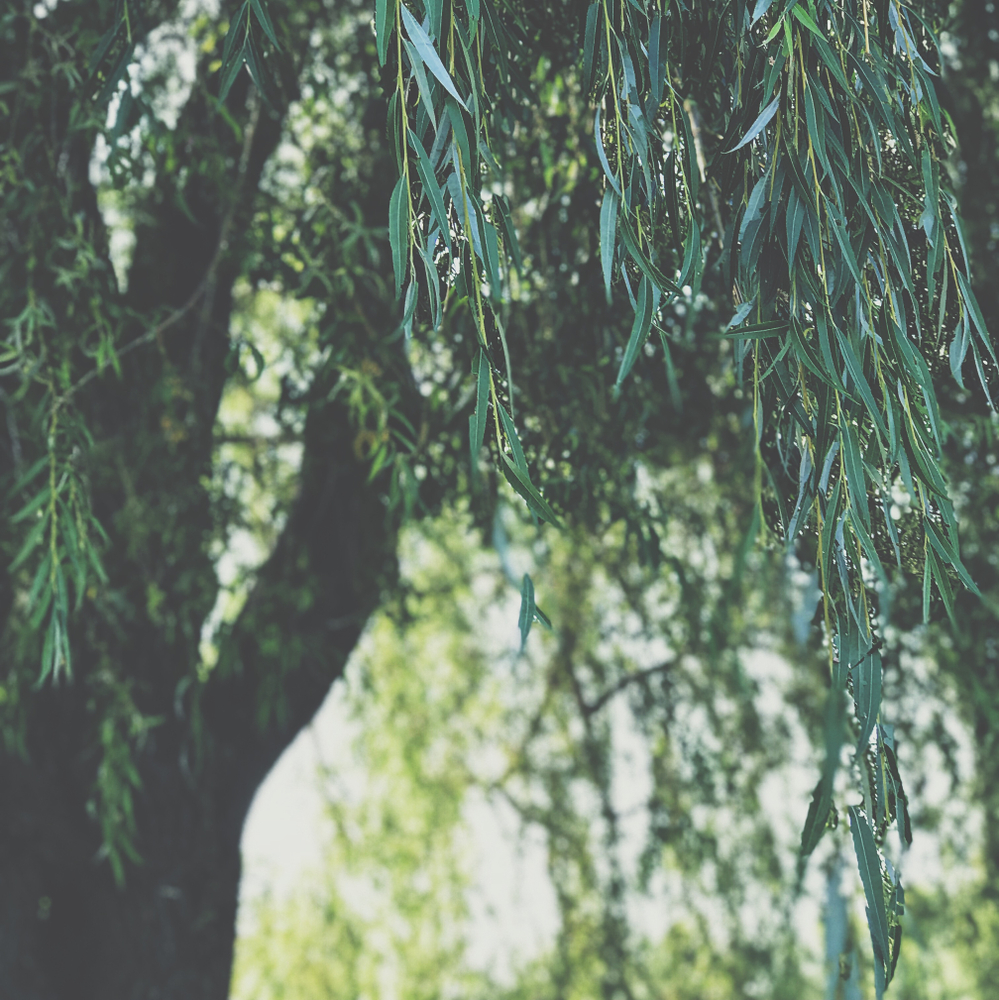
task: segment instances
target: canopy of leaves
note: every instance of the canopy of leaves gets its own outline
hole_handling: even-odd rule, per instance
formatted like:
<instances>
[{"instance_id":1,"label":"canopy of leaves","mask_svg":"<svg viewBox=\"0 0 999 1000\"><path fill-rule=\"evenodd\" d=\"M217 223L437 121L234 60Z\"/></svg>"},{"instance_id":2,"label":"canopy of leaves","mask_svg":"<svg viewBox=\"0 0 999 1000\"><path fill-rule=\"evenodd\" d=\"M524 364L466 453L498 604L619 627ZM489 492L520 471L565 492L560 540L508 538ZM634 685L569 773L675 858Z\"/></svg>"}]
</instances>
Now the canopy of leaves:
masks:
<instances>
[{"instance_id":1,"label":"canopy of leaves","mask_svg":"<svg viewBox=\"0 0 999 1000\"><path fill-rule=\"evenodd\" d=\"M664 563L662 508L641 477L698 455L733 484L725 546L735 557L714 602L683 607L693 635L722 657L749 552L760 537L793 551L817 573L822 602L815 635L827 652L829 690L818 728L826 756L801 838L799 872L835 814L848 815L866 895L879 992L897 963L903 891L881 848L888 825L910 834L893 729L881 711L882 654L891 579L916 578L924 621L938 600L953 619L956 587L978 591L959 554L956 515L944 475L940 385L974 374L985 399L995 354L971 286L971 261L948 167L956 136L937 86L943 5L926 2L549 3L492 2L245 3L219 20L169 2L58 4L45 18L22 0L3 13L4 215L2 391L11 430L4 454L10 575L8 626L17 653L4 689L5 740L23 751L33 715L31 686L83 678L98 692L87 738L100 750L92 803L118 879L135 853L132 796L141 782L133 760L176 691L199 700L244 669L238 628L223 624L210 662L201 658L201 630L216 596L209 551L237 525L232 492L204 482L217 455L212 429L224 385L266 361L254 341L228 336L235 280L299 298L312 334L274 405L281 433L313 442L334 405L346 411L352 450L369 474L371 523L416 515L464 495L485 525L508 482L531 517L568 530L620 528L653 567ZM110 652L125 617L144 614L183 655L153 679ZM99 138L106 153L101 184L132 220L136 248L127 275L116 276L89 168ZM272 637L265 646L281 663L256 689L258 725L287 716L282 682L314 649L305 636L286 647ZM182 101L163 40L176 25L198 45L194 81ZM158 224L187 234L192 249L168 275L154 264ZM836 780L845 746L852 747L863 805L846 808ZM144 419L126 463L115 445L124 411ZM547 596L522 579L524 640ZM290 606L308 607L313 589L280 587ZM683 582L691 566L668 552L669 569ZM295 494L286 488L273 513L287 517ZM256 452L274 455L274 433Z\"/></svg>"}]
</instances>

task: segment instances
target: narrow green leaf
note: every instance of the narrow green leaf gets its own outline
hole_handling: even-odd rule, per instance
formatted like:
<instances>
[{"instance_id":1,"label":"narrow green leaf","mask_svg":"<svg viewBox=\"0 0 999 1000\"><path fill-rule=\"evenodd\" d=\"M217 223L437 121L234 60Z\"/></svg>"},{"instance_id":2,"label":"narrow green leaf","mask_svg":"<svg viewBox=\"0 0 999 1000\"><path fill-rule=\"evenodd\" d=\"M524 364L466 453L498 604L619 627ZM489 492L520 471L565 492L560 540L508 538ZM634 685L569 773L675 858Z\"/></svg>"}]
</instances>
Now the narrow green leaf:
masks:
<instances>
[{"instance_id":1,"label":"narrow green leaf","mask_svg":"<svg viewBox=\"0 0 999 1000\"><path fill-rule=\"evenodd\" d=\"M927 559L933 564L933 575L945 610L953 628L957 630L957 623L954 612L954 596L952 587L945 568L944 561L932 546L926 553Z\"/></svg>"},{"instance_id":2,"label":"narrow green leaf","mask_svg":"<svg viewBox=\"0 0 999 1000\"><path fill-rule=\"evenodd\" d=\"M912 842L911 822L907 806L907 799L900 776L895 751L893 734L889 737L888 732L892 727L881 726L878 733L881 738L881 746L891 781L894 786L896 819L899 834L904 846L911 846Z\"/></svg>"},{"instance_id":3,"label":"narrow green leaf","mask_svg":"<svg viewBox=\"0 0 999 1000\"><path fill-rule=\"evenodd\" d=\"M860 361L849 338L837 328L837 335L841 352L852 380L873 422L883 439L888 438L888 432L869 385L866 378Z\"/></svg>"},{"instance_id":4,"label":"narrow green leaf","mask_svg":"<svg viewBox=\"0 0 999 1000\"><path fill-rule=\"evenodd\" d=\"M475 203L472 199L467 185L463 193L459 175L456 170L448 175L447 186L457 213L462 231L466 237L471 240L476 255L485 263L484 249L482 243L479 214Z\"/></svg>"},{"instance_id":5,"label":"narrow green leaf","mask_svg":"<svg viewBox=\"0 0 999 1000\"><path fill-rule=\"evenodd\" d=\"M40 688L49 675L53 670L54 654L58 632L58 625L55 614L50 619L44 638L39 677L34 686L36 690Z\"/></svg>"},{"instance_id":6,"label":"narrow green leaf","mask_svg":"<svg viewBox=\"0 0 999 1000\"><path fill-rule=\"evenodd\" d=\"M530 480L526 471L517 466L506 453L502 453L503 470L509 483L524 499L537 516L556 527L561 527L558 518Z\"/></svg>"},{"instance_id":7,"label":"narrow green leaf","mask_svg":"<svg viewBox=\"0 0 999 1000\"><path fill-rule=\"evenodd\" d=\"M51 494L50 486L46 485L43 489L10 518L10 523L18 523L28 517L39 509L44 504L48 501Z\"/></svg>"},{"instance_id":8,"label":"narrow green leaf","mask_svg":"<svg viewBox=\"0 0 999 1000\"><path fill-rule=\"evenodd\" d=\"M853 89L848 83L838 60L824 37L818 33L813 33L812 42L820 53L820 57L839 84L843 91L843 95L837 95L837 100L842 100L844 96L853 101L855 97Z\"/></svg>"},{"instance_id":9,"label":"narrow green leaf","mask_svg":"<svg viewBox=\"0 0 999 1000\"><path fill-rule=\"evenodd\" d=\"M609 187L605 190L600 215L600 250L606 297L608 304L612 302L611 287L614 253L616 245L617 214L619 197L613 188Z\"/></svg>"},{"instance_id":10,"label":"narrow green leaf","mask_svg":"<svg viewBox=\"0 0 999 1000\"><path fill-rule=\"evenodd\" d=\"M825 831L832 804L833 785L838 766L845 719L843 691L834 685L828 692L825 716L825 747L826 753L821 778L815 789L802 834L799 862L799 872L803 871L804 864L821 839Z\"/></svg>"},{"instance_id":11,"label":"narrow green leaf","mask_svg":"<svg viewBox=\"0 0 999 1000\"><path fill-rule=\"evenodd\" d=\"M224 102L230 90L244 63L247 50L247 35L239 49L232 56L228 66L223 66L220 84L219 100Z\"/></svg>"},{"instance_id":12,"label":"narrow green leaf","mask_svg":"<svg viewBox=\"0 0 999 1000\"><path fill-rule=\"evenodd\" d=\"M775 0L757 0L752 16L751 25L754 24L762 18L767 12L774 1Z\"/></svg>"},{"instance_id":13,"label":"narrow green leaf","mask_svg":"<svg viewBox=\"0 0 999 1000\"><path fill-rule=\"evenodd\" d=\"M430 38L408 10L404 3L401 7L402 18L409 36L427 67L462 108L467 112L471 113L461 97L451 77L440 58Z\"/></svg>"},{"instance_id":14,"label":"narrow green leaf","mask_svg":"<svg viewBox=\"0 0 999 1000\"><path fill-rule=\"evenodd\" d=\"M238 39L241 40L246 28L246 18L251 0L244 0L235 16L231 19L224 42L221 62L223 70L228 64Z\"/></svg>"},{"instance_id":15,"label":"narrow green leaf","mask_svg":"<svg viewBox=\"0 0 999 1000\"><path fill-rule=\"evenodd\" d=\"M648 50L650 75L651 95L655 106L658 107L662 101L663 87L665 76L665 63L661 56L662 27L663 17L660 13L651 18Z\"/></svg>"},{"instance_id":16,"label":"narrow green leaf","mask_svg":"<svg viewBox=\"0 0 999 1000\"><path fill-rule=\"evenodd\" d=\"M408 202L409 194L405 174L398 179L390 199L389 210L389 236L395 280L395 292L397 299L401 292L406 273L409 232L409 209Z\"/></svg>"},{"instance_id":17,"label":"narrow green leaf","mask_svg":"<svg viewBox=\"0 0 999 1000\"><path fill-rule=\"evenodd\" d=\"M832 495L825 507L823 529L821 539L824 570L827 580L831 580L832 564L834 560L833 549L833 539L837 531L839 518L838 513L839 501L842 488L842 479L837 479Z\"/></svg>"},{"instance_id":18,"label":"narrow green leaf","mask_svg":"<svg viewBox=\"0 0 999 1000\"><path fill-rule=\"evenodd\" d=\"M804 8L802 4L798 3L792 8L791 12L794 17L811 32L819 38L824 38L818 26Z\"/></svg>"},{"instance_id":19,"label":"narrow green leaf","mask_svg":"<svg viewBox=\"0 0 999 1000\"><path fill-rule=\"evenodd\" d=\"M923 624L929 624L930 619L932 588L932 560L927 552L924 561L924 566L922 592L922 600Z\"/></svg>"},{"instance_id":20,"label":"narrow green leaf","mask_svg":"<svg viewBox=\"0 0 999 1000\"><path fill-rule=\"evenodd\" d=\"M861 546L868 561L880 580L887 586L887 577L879 556L869 533L869 522L866 526L862 520L850 515L850 525Z\"/></svg>"},{"instance_id":21,"label":"narrow green leaf","mask_svg":"<svg viewBox=\"0 0 999 1000\"><path fill-rule=\"evenodd\" d=\"M866 527L870 522L868 505L867 482L855 432L848 419L844 419L840 431L840 439L847 477L847 484L851 500L851 509L855 510Z\"/></svg>"},{"instance_id":22,"label":"narrow green leaf","mask_svg":"<svg viewBox=\"0 0 999 1000\"><path fill-rule=\"evenodd\" d=\"M718 335L726 339L743 339L747 340L766 339L780 336L788 330L788 322L784 320L772 320L766 322L737 327Z\"/></svg>"},{"instance_id":23,"label":"narrow green leaf","mask_svg":"<svg viewBox=\"0 0 999 1000\"><path fill-rule=\"evenodd\" d=\"M923 521L926 534L932 546L939 554L956 572L966 587L977 596L981 596L981 592L963 564L958 553L951 548L937 531L935 526L927 517Z\"/></svg>"},{"instance_id":24,"label":"narrow green leaf","mask_svg":"<svg viewBox=\"0 0 999 1000\"><path fill-rule=\"evenodd\" d=\"M872 650L853 669L853 680L854 698L858 721L858 734L857 749L858 753L863 752L867 746L880 709L882 688L882 669L880 652Z\"/></svg>"},{"instance_id":25,"label":"narrow green leaf","mask_svg":"<svg viewBox=\"0 0 999 1000\"><path fill-rule=\"evenodd\" d=\"M970 314L974 326L993 361L998 363L988 332L986 324L975 295L967 279L960 269L957 273L958 282L964 299L964 303Z\"/></svg>"},{"instance_id":26,"label":"narrow green leaf","mask_svg":"<svg viewBox=\"0 0 999 1000\"><path fill-rule=\"evenodd\" d=\"M124 18L119 18L106 32L100 39L91 56L88 62L88 73L91 77L100 64L117 35L119 31L124 25Z\"/></svg>"},{"instance_id":27,"label":"narrow green leaf","mask_svg":"<svg viewBox=\"0 0 999 1000\"><path fill-rule=\"evenodd\" d=\"M18 493L34 479L44 468L48 467L50 459L48 455L43 455L20 477L11 489L9 493L14 494Z\"/></svg>"},{"instance_id":28,"label":"narrow green leaf","mask_svg":"<svg viewBox=\"0 0 999 1000\"><path fill-rule=\"evenodd\" d=\"M409 57L414 77L415 77L423 106L433 126L435 135L438 127L432 88L426 75L423 63L419 57L413 44L409 39L403 39L403 44Z\"/></svg>"},{"instance_id":29,"label":"narrow green leaf","mask_svg":"<svg viewBox=\"0 0 999 1000\"><path fill-rule=\"evenodd\" d=\"M487 411L489 395L489 388L490 364L486 353L481 348L473 365L473 374L476 379L476 406L474 412L470 417L470 448L473 480L477 474L479 454L483 445L487 420Z\"/></svg>"},{"instance_id":30,"label":"narrow green leaf","mask_svg":"<svg viewBox=\"0 0 999 1000\"><path fill-rule=\"evenodd\" d=\"M776 113L779 105L779 96L773 99L763 110L743 138L737 145L727 152L734 152L751 142L760 134Z\"/></svg>"},{"instance_id":31,"label":"narrow green leaf","mask_svg":"<svg viewBox=\"0 0 999 1000\"><path fill-rule=\"evenodd\" d=\"M87 548L87 556L94 571L101 583L105 585L110 581L101 561L99 553L94 545L88 543ZM97 519L91 519L93 523Z\"/></svg>"},{"instance_id":32,"label":"narrow green leaf","mask_svg":"<svg viewBox=\"0 0 999 1000\"><path fill-rule=\"evenodd\" d=\"M37 595L41 598L36 604L28 606L35 608L29 620L29 626L33 631L38 629L49 610L54 598L54 589L50 586L44 586ZM45 561L39 569L39 576L36 580L40 580L47 585L50 581L51 557L47 556ZM44 573L41 572L44 566Z\"/></svg>"},{"instance_id":33,"label":"narrow green leaf","mask_svg":"<svg viewBox=\"0 0 999 1000\"><path fill-rule=\"evenodd\" d=\"M280 46L277 39L273 24L266 8L266 0L250 0L251 5L259 23L268 37L276 48L280 51Z\"/></svg>"},{"instance_id":34,"label":"narrow green leaf","mask_svg":"<svg viewBox=\"0 0 999 1000\"><path fill-rule=\"evenodd\" d=\"M515 463L525 476L528 475L526 459L513 419L503 406L500 406L500 416L503 427L513 453Z\"/></svg>"},{"instance_id":35,"label":"narrow green leaf","mask_svg":"<svg viewBox=\"0 0 999 1000\"><path fill-rule=\"evenodd\" d=\"M256 87L265 101L273 107L278 107L279 99L274 86L274 80L265 63L262 54L252 33L248 31L245 52L246 65Z\"/></svg>"},{"instance_id":36,"label":"narrow green leaf","mask_svg":"<svg viewBox=\"0 0 999 1000\"><path fill-rule=\"evenodd\" d=\"M626 247L636 264L649 280L665 293L672 294L680 294L680 288L663 274L646 256L639 248L636 236L631 226L627 213L620 213L618 217L622 237Z\"/></svg>"},{"instance_id":37,"label":"narrow green leaf","mask_svg":"<svg viewBox=\"0 0 999 1000\"><path fill-rule=\"evenodd\" d=\"M647 278L643 278L639 290L634 320L630 336L623 355L614 388L618 390L633 366L640 349L645 343L650 333L653 314L653 298L651 285Z\"/></svg>"},{"instance_id":38,"label":"narrow green leaf","mask_svg":"<svg viewBox=\"0 0 999 1000\"><path fill-rule=\"evenodd\" d=\"M501 195L494 195L493 204L497 207L502 226L505 246L507 253L511 255L514 267L519 275L523 270L523 264L516 229L513 222L509 204L505 196Z\"/></svg>"},{"instance_id":39,"label":"narrow green leaf","mask_svg":"<svg viewBox=\"0 0 999 1000\"><path fill-rule=\"evenodd\" d=\"M526 642L532 627L536 613L534 587L533 583L529 575L525 573L523 577L521 592L521 604L519 614L519 627L521 635L521 644L520 649L522 653L526 646Z\"/></svg>"},{"instance_id":40,"label":"narrow green leaf","mask_svg":"<svg viewBox=\"0 0 999 1000\"><path fill-rule=\"evenodd\" d=\"M880 856L875 841L873 832L867 819L857 806L849 806L850 823L860 874L866 897L868 922L875 954L875 961L885 967L890 959L891 949L885 904Z\"/></svg>"},{"instance_id":41,"label":"narrow green leaf","mask_svg":"<svg viewBox=\"0 0 999 1000\"><path fill-rule=\"evenodd\" d=\"M702 257L700 228L695 218L691 222L679 282L679 286L694 285L698 283L700 270L702 263Z\"/></svg>"},{"instance_id":42,"label":"narrow green leaf","mask_svg":"<svg viewBox=\"0 0 999 1000\"><path fill-rule=\"evenodd\" d=\"M594 133L594 137L598 158L605 175L612 189L620 196L621 194L621 189L619 181L610 167L603 144L600 123L600 106L598 105L595 112Z\"/></svg>"},{"instance_id":43,"label":"narrow green leaf","mask_svg":"<svg viewBox=\"0 0 999 1000\"><path fill-rule=\"evenodd\" d=\"M417 153L416 165L419 176L430 205L433 218L442 235L448 250L452 250L449 228L449 222L440 187L438 186L430 160L416 134L410 128L409 133L410 144Z\"/></svg>"},{"instance_id":44,"label":"narrow green leaf","mask_svg":"<svg viewBox=\"0 0 999 1000\"><path fill-rule=\"evenodd\" d=\"M395 4L401 0L376 0L375 9L375 23L376 39L379 62L381 66L385 65L387 57L389 43L392 31L392 21L390 17L390 8L394 14Z\"/></svg>"},{"instance_id":45,"label":"narrow green leaf","mask_svg":"<svg viewBox=\"0 0 999 1000\"><path fill-rule=\"evenodd\" d=\"M483 232L485 255L485 261L490 288L490 298L497 302L502 299L502 282L499 264L499 251L497 231L491 223L483 219Z\"/></svg>"},{"instance_id":46,"label":"narrow green leaf","mask_svg":"<svg viewBox=\"0 0 999 1000\"><path fill-rule=\"evenodd\" d=\"M786 10L784 15L777 19L764 40L764 44L767 45L772 41L785 25L786 19ZM797 0L793 0L793 2L797 2Z\"/></svg>"},{"instance_id":47,"label":"narrow green leaf","mask_svg":"<svg viewBox=\"0 0 999 1000\"><path fill-rule=\"evenodd\" d=\"M47 519L41 517L32 528L13 562L9 565L7 570L8 574L14 573L25 561L42 539L44 533L47 526Z\"/></svg>"},{"instance_id":48,"label":"narrow green leaf","mask_svg":"<svg viewBox=\"0 0 999 1000\"><path fill-rule=\"evenodd\" d=\"M597 49L596 42L596 34L600 10L599 0L594 0L588 8L585 26L583 57L582 94L588 95L593 84L595 72L595 58Z\"/></svg>"},{"instance_id":49,"label":"narrow green leaf","mask_svg":"<svg viewBox=\"0 0 999 1000\"><path fill-rule=\"evenodd\" d=\"M432 38L437 39L441 38L443 19L444 0L426 0L425 6L430 22L430 28L429 33Z\"/></svg>"},{"instance_id":50,"label":"narrow green leaf","mask_svg":"<svg viewBox=\"0 0 999 1000\"><path fill-rule=\"evenodd\" d=\"M477 167L473 157L472 147L470 143L465 121L457 102L448 94L445 99L449 118L454 134L454 141L461 155L461 166L467 178L476 176Z\"/></svg>"}]
</instances>

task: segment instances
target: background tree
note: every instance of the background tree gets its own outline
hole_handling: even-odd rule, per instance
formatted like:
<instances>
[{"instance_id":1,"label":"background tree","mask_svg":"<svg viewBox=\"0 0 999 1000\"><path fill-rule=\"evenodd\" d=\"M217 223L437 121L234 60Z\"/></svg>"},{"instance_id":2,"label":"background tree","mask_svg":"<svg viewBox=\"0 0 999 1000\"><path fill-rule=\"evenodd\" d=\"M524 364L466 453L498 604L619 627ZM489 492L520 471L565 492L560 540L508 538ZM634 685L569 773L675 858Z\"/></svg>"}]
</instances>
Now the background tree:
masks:
<instances>
[{"instance_id":1,"label":"background tree","mask_svg":"<svg viewBox=\"0 0 999 1000\"><path fill-rule=\"evenodd\" d=\"M735 652L720 660L701 644L689 616L676 613L685 589L676 575L639 567L619 525L600 539L577 531L539 540L509 509L499 510L497 553L484 553L465 517L445 516L404 534L400 596L380 612L351 662L342 695L354 738L324 765L330 830L327 857L292 896L257 899L243 923L232 992L241 1000L337 996L350 987L380 995L669 996L803 995L802 947L790 918L795 872L793 850L799 815L777 835L761 785L791 767L785 746L801 729L789 691L821 705L821 685L804 692L794 671ZM550 880L554 915L543 904L544 875L531 868L516 918L546 941L526 964L500 980L469 961L470 899L483 869L505 871L499 858L471 835L470 815L506 826L506 837L534 844ZM694 465L661 477L655 492L672 513L663 544L685 563L713 566L689 586L708 609L720 601L732 554L715 548L726 540L723 492ZM517 598L507 575L532 562L554 626L519 646L514 619ZM729 637L733 647L765 644L784 618L758 597L747 602ZM662 912L669 933L663 941L635 916L638 902ZM476 944L511 928L480 918ZM753 920L746 921L746 899L753 899Z\"/></svg>"},{"instance_id":2,"label":"background tree","mask_svg":"<svg viewBox=\"0 0 999 1000\"><path fill-rule=\"evenodd\" d=\"M959 382L966 356L981 372L992 351L968 284L968 255L946 198L947 121L934 99L934 5L675 5L413 5L377 3L373 13L358 3L248 4L217 18L166 2L15 4L2 16L5 357L8 501L3 779L6 801L0 982L12 996L226 995L243 818L256 784L322 699L393 577L397 522L486 484L472 509L487 524L500 478L479 465L482 443L534 513L579 529L625 523L643 558L658 561L661 518L642 490L640 472L702 455L733 488L727 550L737 553L715 614L685 606L692 633L721 663L747 551L764 524L820 569L830 674L828 761L802 847L806 855L824 830L851 681L861 730L874 725L882 670L875 640L877 598L863 574L891 556L924 574L923 616L966 574L956 552L956 520L937 467L945 433L934 392L946 357ZM247 583L244 607L216 636L217 657L203 658L202 636L219 588L210 552L246 519L216 471L215 419L225 385L260 367L252 343L231 336L233 311L264 286L301 299L312 334L289 360L269 429L242 443L250 476L265 470L290 440L301 445L301 471L276 504L273 552ZM852 818L867 869L877 973L887 979L897 951L896 893L882 899L874 836L904 800L883 783L893 761L892 733L877 724L871 755L858 740L858 764L883 780ZM97 192L111 188L134 233L134 254L119 285ZM198 42L193 84L179 102L168 40L176 30ZM917 502L898 532L886 500L898 477ZM89 177L99 136L108 150L104 180ZM654 321L667 364L643 357ZM633 300L634 317L607 301L611 283ZM602 107L594 144L587 138L594 96ZM735 313L728 340L707 338Z\"/></svg>"}]
</instances>

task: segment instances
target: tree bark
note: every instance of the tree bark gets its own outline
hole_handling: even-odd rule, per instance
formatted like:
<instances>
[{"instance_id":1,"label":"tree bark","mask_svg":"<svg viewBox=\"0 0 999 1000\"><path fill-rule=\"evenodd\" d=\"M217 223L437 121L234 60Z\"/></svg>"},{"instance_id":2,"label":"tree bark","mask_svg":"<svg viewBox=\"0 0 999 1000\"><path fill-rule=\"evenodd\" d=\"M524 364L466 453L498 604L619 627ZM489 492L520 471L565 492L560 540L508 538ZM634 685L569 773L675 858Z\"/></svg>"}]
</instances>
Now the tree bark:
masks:
<instances>
[{"instance_id":1,"label":"tree bark","mask_svg":"<svg viewBox=\"0 0 999 1000\"><path fill-rule=\"evenodd\" d=\"M205 484L213 458L213 427L225 381L233 284L246 265L241 246L251 221L262 171L281 136L282 118L251 95L245 72L228 99L243 132L237 135L214 107L200 79L174 133L177 162L161 169L142 209L126 304L138 318L129 336L140 337L165 310L185 310L161 337L124 357L122 378L108 375L87 384L76 400L95 439L88 463L94 510L111 537L104 561L111 583L73 619L74 677L24 696L24 745L0 756L0 997L11 1000L222 1000L228 995L239 881L241 829L254 792L278 757L323 701L394 572L395 524L355 445L356 432L348 407L330 394L335 373L319 373L308 393L299 494L276 548L260 571L244 609L222 640L220 659L205 681L198 678L201 625L216 599L217 581L208 549L218 515ZM105 724L128 725L131 710L158 720L144 739L134 740L134 844L142 860L126 863L121 886L102 855L102 831L94 816L94 787L100 768L113 766L102 740ZM91 150L79 147L70 158L68 186L93 233L103 233L87 172ZM359 304L366 327L389 331L393 305L373 297ZM52 106L55 132L67 136L67 112ZM58 185L61 177L40 175L37 183Z\"/></svg>"}]
</instances>

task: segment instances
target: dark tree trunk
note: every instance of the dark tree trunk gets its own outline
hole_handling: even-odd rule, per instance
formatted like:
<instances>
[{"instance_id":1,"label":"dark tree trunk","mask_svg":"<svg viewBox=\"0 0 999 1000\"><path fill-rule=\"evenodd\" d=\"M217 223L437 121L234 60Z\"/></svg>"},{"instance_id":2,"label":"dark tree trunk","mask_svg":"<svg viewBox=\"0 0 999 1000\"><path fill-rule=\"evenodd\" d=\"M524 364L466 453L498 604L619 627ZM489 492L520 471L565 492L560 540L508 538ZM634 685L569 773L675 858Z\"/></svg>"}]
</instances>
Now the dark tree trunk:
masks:
<instances>
[{"instance_id":1,"label":"dark tree trunk","mask_svg":"<svg viewBox=\"0 0 999 1000\"><path fill-rule=\"evenodd\" d=\"M143 785L136 797L137 843L143 862L128 865L125 887L117 887L107 864L100 864L100 829L88 818L86 804L93 778L93 748L88 746L87 689L78 682L39 692L32 716L28 760L5 755L0 766L0 794L5 805L0 837L0 996L14 1000L92 1000L162 998L220 1000L228 994L240 867L239 836L254 791L286 745L313 714L342 668L377 597L377 580L392 556L382 510L353 454L349 424L340 415L323 413L316 425L298 508L231 636L218 679L206 683L199 703L201 748L193 746L191 721L169 704L159 706L167 718L153 733L137 761ZM127 655L175 680L182 673L166 661L167 650L160 631L141 620L128 636ZM289 670L273 717L260 726L261 683L282 668Z\"/></svg>"},{"instance_id":2,"label":"dark tree trunk","mask_svg":"<svg viewBox=\"0 0 999 1000\"><path fill-rule=\"evenodd\" d=\"M976 741L978 792L985 814L985 863L988 876L987 893L999 898L999 649L996 645L995 595L999 589L995 552L999 521L996 515L999 497L988 453L995 450L979 437L973 452L960 442L951 442L955 480L969 484L962 520L972 530L963 532L962 551L970 573L990 600L984 601L962 589L958 596L957 626L939 659L956 682ZM999 328L999 96L993 74L999 59L999 16L994 3L983 0L964 0L956 7L951 36L958 62L945 77L958 136L961 210L972 260L976 294L993 338ZM969 392L958 395L951 385L952 412L980 427L990 420L988 405L969 361L964 368Z\"/></svg>"},{"instance_id":3,"label":"dark tree trunk","mask_svg":"<svg viewBox=\"0 0 999 1000\"><path fill-rule=\"evenodd\" d=\"M206 483L213 457L213 427L225 380L233 283L246 265L241 247L255 207L260 176L281 135L281 116L253 97L244 72L228 102L244 132L239 136L216 110L200 78L174 133L177 162L162 169L143 206L126 302L137 318L126 339L143 335L166 310L184 310L157 339L127 354L120 380L109 374L90 382L76 399L95 440L87 465L95 512L111 537L104 560L111 583L73 619L73 677L24 696L24 744L0 756L0 998L11 1000L222 1000L228 995L240 868L239 837L253 794L280 754L320 705L394 572L394 526L382 500L383 483L373 482L355 446L357 430L344 403L330 397L332 374L320 374L308 393L299 494L275 550L260 572L241 615L221 640L219 661L206 680L198 678L200 629L216 598L217 582L209 548L217 516ZM114 766L102 744L103 717L128 729L127 706L115 717L121 690L144 716L158 720L143 739L132 739L134 844L142 860L126 861L121 885L102 854L103 835L93 807L98 768ZM51 83L52 138L72 151L67 164L39 150L36 182L70 189L89 230L100 240L102 225L87 177L90 149L67 132L67 103ZM367 337L391 329L392 304L371 296L355 305ZM285 21L307 39L309 24L300 4ZM0 54L12 70L41 53L16 52ZM281 67L286 100L294 93L294 67ZM79 27L80 6L66 3L68 23ZM93 4L94 30L110 13ZM36 123L11 123L11 134Z\"/></svg>"}]
</instances>

